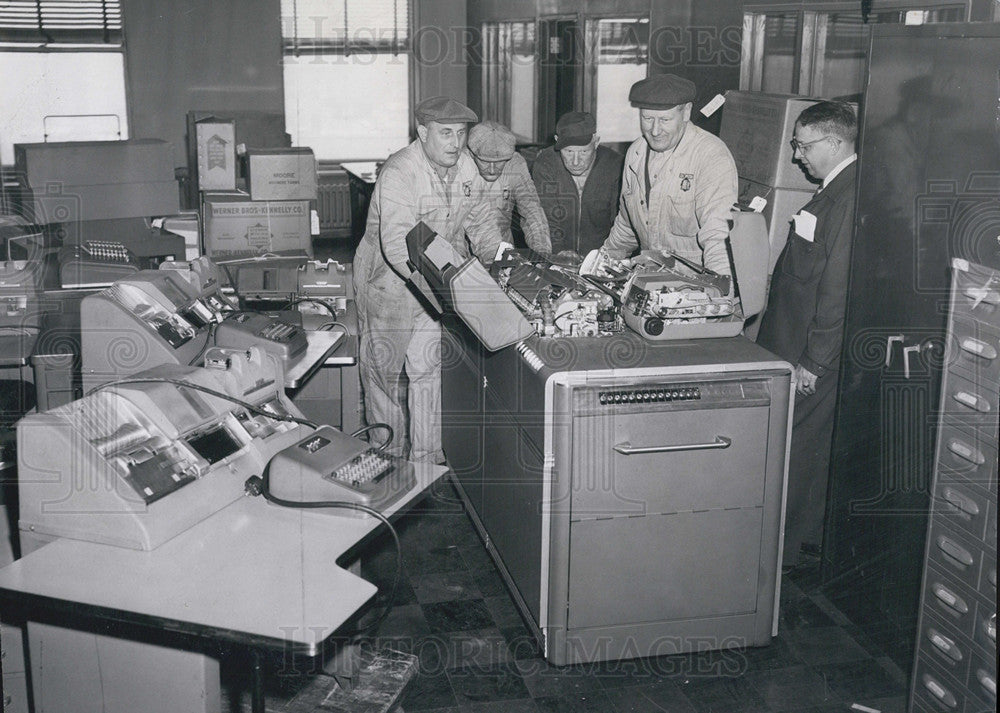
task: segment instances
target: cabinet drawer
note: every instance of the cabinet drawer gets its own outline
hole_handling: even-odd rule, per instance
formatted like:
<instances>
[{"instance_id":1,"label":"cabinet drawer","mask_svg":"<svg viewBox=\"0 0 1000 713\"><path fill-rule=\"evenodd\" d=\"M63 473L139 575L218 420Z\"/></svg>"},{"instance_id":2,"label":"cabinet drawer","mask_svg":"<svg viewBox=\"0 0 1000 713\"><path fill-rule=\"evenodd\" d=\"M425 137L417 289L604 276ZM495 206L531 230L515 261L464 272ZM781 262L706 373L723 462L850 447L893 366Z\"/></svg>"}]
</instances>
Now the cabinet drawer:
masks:
<instances>
[{"instance_id":1,"label":"cabinet drawer","mask_svg":"<svg viewBox=\"0 0 1000 713\"><path fill-rule=\"evenodd\" d=\"M997 450L994 440L986 435L987 428L973 430L946 420L941 426L941 437L938 452L939 479L943 481L952 481L957 478L979 484L985 487L991 487L997 480Z\"/></svg>"},{"instance_id":2,"label":"cabinet drawer","mask_svg":"<svg viewBox=\"0 0 1000 713\"><path fill-rule=\"evenodd\" d=\"M621 514L633 515L761 506L764 500L768 438L769 408L763 406L593 415L574 418L574 449L572 509L574 519Z\"/></svg>"},{"instance_id":3,"label":"cabinet drawer","mask_svg":"<svg viewBox=\"0 0 1000 713\"><path fill-rule=\"evenodd\" d=\"M987 528L987 521L990 511L990 502L986 493L971 485L957 481L943 482L939 478L934 491L933 514L935 521L945 522L949 526L959 529L978 541L984 539Z\"/></svg>"},{"instance_id":4,"label":"cabinet drawer","mask_svg":"<svg viewBox=\"0 0 1000 713\"><path fill-rule=\"evenodd\" d=\"M958 683L967 680L972 658L972 646L969 637L962 635L952 624L940 619L931 611L925 611L921 619L921 629L919 633L918 646L923 656L934 661Z\"/></svg>"},{"instance_id":5,"label":"cabinet drawer","mask_svg":"<svg viewBox=\"0 0 1000 713\"><path fill-rule=\"evenodd\" d=\"M932 711L939 711L960 713L964 711L966 695L959 685L930 661L925 653L921 652L918 656L914 673L914 698L920 701L924 707Z\"/></svg>"},{"instance_id":6,"label":"cabinet drawer","mask_svg":"<svg viewBox=\"0 0 1000 713\"><path fill-rule=\"evenodd\" d=\"M940 572L932 562L928 562L924 585L923 597L924 607L930 609L941 618L951 623L959 634L971 638L974 632L976 613L976 599L966 588L952 580L952 578Z\"/></svg>"},{"instance_id":7,"label":"cabinet drawer","mask_svg":"<svg viewBox=\"0 0 1000 713\"><path fill-rule=\"evenodd\" d=\"M941 572L945 573L950 583L959 583L966 591L973 592L978 590L980 571L984 558L983 550L980 544L972 542L934 517L932 521L929 539L928 554L928 561L936 565Z\"/></svg>"},{"instance_id":8,"label":"cabinet drawer","mask_svg":"<svg viewBox=\"0 0 1000 713\"><path fill-rule=\"evenodd\" d=\"M971 319L956 316L952 323L952 331L948 344L946 358L949 372L959 374L976 384L987 385L995 391L1000 383L1000 331Z\"/></svg>"},{"instance_id":9,"label":"cabinet drawer","mask_svg":"<svg viewBox=\"0 0 1000 713\"><path fill-rule=\"evenodd\" d=\"M0 663L4 674L24 672L26 668L25 663L23 630L22 626L14 626L5 622L0 622Z\"/></svg>"},{"instance_id":10,"label":"cabinet drawer","mask_svg":"<svg viewBox=\"0 0 1000 713\"><path fill-rule=\"evenodd\" d=\"M975 697L992 704L992 710L996 711L996 657L988 658L979 652L973 651L970 669L968 687Z\"/></svg>"},{"instance_id":11,"label":"cabinet drawer","mask_svg":"<svg viewBox=\"0 0 1000 713\"><path fill-rule=\"evenodd\" d=\"M958 374L950 372L945 376L944 383L945 397L942 404L943 411L948 414L954 414L963 419L969 417L982 418L985 422L996 424L998 401L996 385L992 384L977 383ZM995 444L996 433L991 434Z\"/></svg>"}]
</instances>

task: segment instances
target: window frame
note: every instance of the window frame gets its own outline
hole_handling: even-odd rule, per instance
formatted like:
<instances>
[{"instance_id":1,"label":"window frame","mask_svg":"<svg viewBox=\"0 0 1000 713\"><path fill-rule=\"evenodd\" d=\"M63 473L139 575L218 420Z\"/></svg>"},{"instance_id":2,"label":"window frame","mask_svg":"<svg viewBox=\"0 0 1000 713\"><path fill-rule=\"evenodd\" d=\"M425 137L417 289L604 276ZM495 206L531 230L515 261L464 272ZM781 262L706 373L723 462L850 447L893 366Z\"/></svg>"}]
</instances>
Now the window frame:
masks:
<instances>
[{"instance_id":1,"label":"window frame","mask_svg":"<svg viewBox=\"0 0 1000 713\"><path fill-rule=\"evenodd\" d=\"M805 96L823 96L822 81L825 62L825 49L827 22L830 15L837 13L856 13L860 10L856 4L841 2L810 3L801 1L788 3L750 3L744 5L743 24L743 40L741 44L740 91L762 91L763 81L764 50L767 16L796 14L797 26L790 93ZM899 3L875 0L868 14L898 13L902 17L909 11L931 12L935 11L962 10L962 21L969 21L971 9L969 2L941 0L910 0L905 6Z\"/></svg>"}]
</instances>

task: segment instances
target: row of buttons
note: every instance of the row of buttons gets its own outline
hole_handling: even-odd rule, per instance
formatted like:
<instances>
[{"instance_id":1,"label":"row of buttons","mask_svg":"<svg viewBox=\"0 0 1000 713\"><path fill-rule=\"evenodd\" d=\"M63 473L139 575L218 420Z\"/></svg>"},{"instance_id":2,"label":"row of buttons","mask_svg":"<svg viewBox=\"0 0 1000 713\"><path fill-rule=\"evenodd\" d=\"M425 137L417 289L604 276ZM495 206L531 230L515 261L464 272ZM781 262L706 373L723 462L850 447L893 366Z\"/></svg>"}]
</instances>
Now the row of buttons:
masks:
<instances>
[{"instance_id":1,"label":"row of buttons","mask_svg":"<svg viewBox=\"0 0 1000 713\"><path fill-rule=\"evenodd\" d=\"M701 398L700 388L695 387L674 389L649 389L625 391L600 392L598 396L600 404L639 403L685 400L695 400Z\"/></svg>"}]
</instances>

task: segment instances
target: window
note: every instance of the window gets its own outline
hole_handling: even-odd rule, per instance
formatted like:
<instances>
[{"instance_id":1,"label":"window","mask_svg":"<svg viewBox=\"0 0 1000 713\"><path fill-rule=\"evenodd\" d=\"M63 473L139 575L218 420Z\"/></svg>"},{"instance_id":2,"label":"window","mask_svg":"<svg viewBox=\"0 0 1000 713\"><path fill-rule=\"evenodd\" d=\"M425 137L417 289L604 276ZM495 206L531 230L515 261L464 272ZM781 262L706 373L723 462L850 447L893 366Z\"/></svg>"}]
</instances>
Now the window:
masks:
<instances>
[{"instance_id":1,"label":"window","mask_svg":"<svg viewBox=\"0 0 1000 713\"><path fill-rule=\"evenodd\" d=\"M529 142L535 140L536 114L536 24L532 21L483 23L483 118L496 121L507 126L521 139Z\"/></svg>"},{"instance_id":2,"label":"window","mask_svg":"<svg viewBox=\"0 0 1000 713\"><path fill-rule=\"evenodd\" d=\"M788 93L831 98L861 93L864 87L866 62L871 26L877 23L926 23L962 21L967 18L965 6L932 6L916 10L877 8L865 16L858 12L818 8L809 4L810 10L766 10L744 14L740 89L777 93Z\"/></svg>"},{"instance_id":3,"label":"window","mask_svg":"<svg viewBox=\"0 0 1000 713\"><path fill-rule=\"evenodd\" d=\"M633 83L646 77L649 51L649 18L595 18L587 20L586 75L584 106L589 106L595 116L598 134L603 142L631 141L639 135L637 114L627 101L628 89Z\"/></svg>"},{"instance_id":4,"label":"window","mask_svg":"<svg viewBox=\"0 0 1000 713\"><path fill-rule=\"evenodd\" d=\"M281 0L286 127L296 146L310 146L319 160L382 159L409 142L409 55L410 25L408 0Z\"/></svg>"},{"instance_id":5,"label":"window","mask_svg":"<svg viewBox=\"0 0 1000 713\"><path fill-rule=\"evenodd\" d=\"M49 141L124 139L128 136L121 10L119 0L3 0L0 4L0 76L4 77L0 90L0 163L7 165L13 164L13 144Z\"/></svg>"}]
</instances>

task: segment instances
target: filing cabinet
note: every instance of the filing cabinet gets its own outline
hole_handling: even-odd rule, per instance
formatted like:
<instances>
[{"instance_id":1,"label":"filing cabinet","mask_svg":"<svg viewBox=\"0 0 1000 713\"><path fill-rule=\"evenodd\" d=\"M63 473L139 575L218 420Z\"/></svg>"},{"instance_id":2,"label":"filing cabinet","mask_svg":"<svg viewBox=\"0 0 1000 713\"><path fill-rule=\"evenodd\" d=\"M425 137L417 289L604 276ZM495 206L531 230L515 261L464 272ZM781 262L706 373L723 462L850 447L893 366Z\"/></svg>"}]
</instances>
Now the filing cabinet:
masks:
<instances>
[{"instance_id":1,"label":"filing cabinet","mask_svg":"<svg viewBox=\"0 0 1000 713\"><path fill-rule=\"evenodd\" d=\"M1000 272L956 258L952 265L952 283L945 366L941 395L935 469L926 550L914 673L911 685L910 712L951 711L974 713L996 710L997 457L1000 360Z\"/></svg>"}]
</instances>

